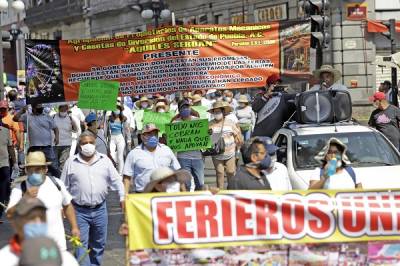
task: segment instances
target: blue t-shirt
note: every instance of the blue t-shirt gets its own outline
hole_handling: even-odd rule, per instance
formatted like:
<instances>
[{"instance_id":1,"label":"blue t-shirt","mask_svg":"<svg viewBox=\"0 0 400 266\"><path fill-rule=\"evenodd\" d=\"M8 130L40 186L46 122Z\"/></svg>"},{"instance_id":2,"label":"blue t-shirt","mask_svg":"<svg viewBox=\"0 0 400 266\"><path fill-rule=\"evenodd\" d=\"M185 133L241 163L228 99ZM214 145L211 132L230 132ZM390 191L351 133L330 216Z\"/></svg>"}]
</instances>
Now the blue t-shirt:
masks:
<instances>
[{"instance_id":1,"label":"blue t-shirt","mask_svg":"<svg viewBox=\"0 0 400 266\"><path fill-rule=\"evenodd\" d=\"M122 123L120 121L116 121L112 122L110 120L110 124L109 124L112 136L113 135L117 135L122 134Z\"/></svg>"}]
</instances>

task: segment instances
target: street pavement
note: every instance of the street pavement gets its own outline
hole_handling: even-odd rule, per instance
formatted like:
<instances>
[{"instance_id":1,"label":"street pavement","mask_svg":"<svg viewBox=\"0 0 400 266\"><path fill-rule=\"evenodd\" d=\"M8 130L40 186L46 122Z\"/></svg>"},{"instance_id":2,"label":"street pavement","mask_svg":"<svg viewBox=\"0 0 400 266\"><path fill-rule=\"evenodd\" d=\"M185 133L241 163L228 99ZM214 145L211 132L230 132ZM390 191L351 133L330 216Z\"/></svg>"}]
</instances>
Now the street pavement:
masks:
<instances>
[{"instance_id":1,"label":"street pavement","mask_svg":"<svg viewBox=\"0 0 400 266\"><path fill-rule=\"evenodd\" d=\"M117 192L111 190L107 198L107 204L109 221L108 228L107 244L102 265L105 266L125 266L125 238L121 237L118 233L120 222L122 215L119 205L119 201ZM0 248L6 245L13 233L10 223L6 219L3 224L0 224ZM215 171L212 162L210 158L206 158L205 177L205 183L211 185L215 185L216 181L215 176ZM65 226L68 234L69 229L67 224Z\"/></svg>"}]
</instances>

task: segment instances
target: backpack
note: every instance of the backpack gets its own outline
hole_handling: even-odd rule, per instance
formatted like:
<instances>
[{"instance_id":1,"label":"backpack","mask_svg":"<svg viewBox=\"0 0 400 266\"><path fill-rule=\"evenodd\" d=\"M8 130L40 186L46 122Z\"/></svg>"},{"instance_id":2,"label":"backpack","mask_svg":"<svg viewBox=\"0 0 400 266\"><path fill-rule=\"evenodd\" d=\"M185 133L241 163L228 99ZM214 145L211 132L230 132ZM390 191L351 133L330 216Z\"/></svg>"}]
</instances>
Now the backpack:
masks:
<instances>
[{"instance_id":1,"label":"backpack","mask_svg":"<svg viewBox=\"0 0 400 266\"><path fill-rule=\"evenodd\" d=\"M53 182L56 187L57 187L58 191L61 191L61 187L56 180L54 176L48 176L52 182ZM21 186L22 194L26 194L25 193L27 189L27 187L26 180L25 180L21 182Z\"/></svg>"},{"instance_id":2,"label":"backpack","mask_svg":"<svg viewBox=\"0 0 400 266\"><path fill-rule=\"evenodd\" d=\"M347 166L344 168L351 177L355 185L356 185L356 175L352 167L348 166ZM320 168L320 176L324 175L323 174L324 169L322 168Z\"/></svg>"}]
</instances>

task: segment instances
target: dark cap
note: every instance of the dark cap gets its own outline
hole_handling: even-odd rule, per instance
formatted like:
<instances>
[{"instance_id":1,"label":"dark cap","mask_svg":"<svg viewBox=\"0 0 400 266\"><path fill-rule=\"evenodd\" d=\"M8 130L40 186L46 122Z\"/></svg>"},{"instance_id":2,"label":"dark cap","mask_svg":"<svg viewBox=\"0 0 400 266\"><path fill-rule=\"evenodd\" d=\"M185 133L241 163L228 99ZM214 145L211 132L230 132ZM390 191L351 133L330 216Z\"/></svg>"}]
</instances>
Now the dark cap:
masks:
<instances>
[{"instance_id":1,"label":"dark cap","mask_svg":"<svg viewBox=\"0 0 400 266\"><path fill-rule=\"evenodd\" d=\"M44 204L40 199L36 198L27 197L23 197L17 204L15 207L15 214L19 216L23 216L27 214L32 210L36 208L43 208L41 209L47 210L46 206Z\"/></svg>"},{"instance_id":2,"label":"dark cap","mask_svg":"<svg viewBox=\"0 0 400 266\"><path fill-rule=\"evenodd\" d=\"M19 266L62 266L62 258L61 253L55 241L49 238L45 237L38 237L36 238L26 239L23 243L20 257Z\"/></svg>"},{"instance_id":3,"label":"dark cap","mask_svg":"<svg viewBox=\"0 0 400 266\"><path fill-rule=\"evenodd\" d=\"M388 85L390 87L391 86L391 82L389 80L386 80L380 84Z\"/></svg>"},{"instance_id":4,"label":"dark cap","mask_svg":"<svg viewBox=\"0 0 400 266\"><path fill-rule=\"evenodd\" d=\"M188 100L184 99L180 101L179 101L178 105L178 109L180 110L185 106L190 106L190 102Z\"/></svg>"}]
</instances>

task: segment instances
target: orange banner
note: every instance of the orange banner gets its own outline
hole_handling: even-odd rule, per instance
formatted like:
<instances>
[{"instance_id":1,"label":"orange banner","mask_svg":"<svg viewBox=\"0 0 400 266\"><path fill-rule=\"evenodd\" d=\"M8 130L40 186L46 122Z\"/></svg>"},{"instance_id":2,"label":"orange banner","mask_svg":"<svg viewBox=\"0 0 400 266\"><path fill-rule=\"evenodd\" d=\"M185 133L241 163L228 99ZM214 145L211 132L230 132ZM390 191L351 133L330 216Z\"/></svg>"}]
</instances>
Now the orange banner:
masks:
<instances>
[{"instance_id":1,"label":"orange banner","mask_svg":"<svg viewBox=\"0 0 400 266\"><path fill-rule=\"evenodd\" d=\"M199 89L226 89L256 87L264 86L267 77L273 73L279 73L286 75L307 76L310 71L310 24L306 21L287 23L273 22L266 24L224 25L194 25L159 28L159 29L111 38L61 41L26 40L26 44L27 62L26 60L28 102L52 102L76 100L79 92L79 82L88 79L120 81L120 95L128 95L161 93Z\"/></svg>"}]
</instances>

